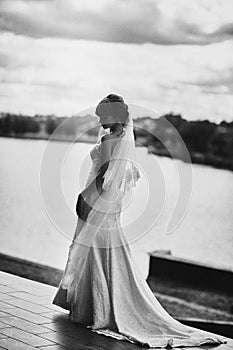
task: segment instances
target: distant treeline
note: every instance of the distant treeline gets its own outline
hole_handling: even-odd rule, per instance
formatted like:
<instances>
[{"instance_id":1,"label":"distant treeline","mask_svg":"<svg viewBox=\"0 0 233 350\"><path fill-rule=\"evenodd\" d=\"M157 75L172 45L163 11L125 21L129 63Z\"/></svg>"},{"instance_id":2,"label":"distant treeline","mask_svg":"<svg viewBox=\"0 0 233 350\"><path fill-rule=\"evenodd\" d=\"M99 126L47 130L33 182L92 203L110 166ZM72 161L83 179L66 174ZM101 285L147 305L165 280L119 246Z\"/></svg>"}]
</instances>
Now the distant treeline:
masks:
<instances>
[{"instance_id":1,"label":"distant treeline","mask_svg":"<svg viewBox=\"0 0 233 350\"><path fill-rule=\"evenodd\" d=\"M18 114L4 113L0 113L0 136L6 136L14 134L16 135L21 135L27 133L32 133L36 134L43 130L47 135L51 135L54 131L63 121L67 119L67 121L64 125L62 133L67 134L75 134L75 130L73 121L75 120L72 116L71 118L65 117L57 117L53 115L36 115L33 117L25 115Z\"/></svg>"},{"instance_id":2,"label":"distant treeline","mask_svg":"<svg viewBox=\"0 0 233 350\"><path fill-rule=\"evenodd\" d=\"M177 158L182 158L180 151L180 145L177 139L177 133L173 130L177 131L183 140L190 154L192 162L212 165L233 170L233 122L228 123L223 121L219 124L214 123L207 120L187 121L178 114L169 113L164 115L157 119L147 116L140 118L134 119L134 128L135 138L142 144L146 146L151 153L167 156L171 156L167 146L169 144ZM85 133L83 140L87 140L97 136L98 130L98 120L93 115L65 117L58 117L54 115L35 115L34 117L20 114L4 113L0 113L0 136L20 137L31 138L39 138L48 139L56 129L57 140L74 140L77 134ZM164 123L165 118L169 123Z\"/></svg>"},{"instance_id":3,"label":"distant treeline","mask_svg":"<svg viewBox=\"0 0 233 350\"><path fill-rule=\"evenodd\" d=\"M192 162L195 163L212 165L216 167L233 170L233 122L229 122L223 121L219 124L214 123L207 120L188 121L184 119L178 114L169 113L164 115L157 119L153 119L149 117L145 117L136 119L135 123L137 127L135 130L137 137L142 137L143 142L149 148L150 152L166 156L172 156L167 149L172 149L176 158L182 159L182 146L177 136L177 132L181 137L185 144L189 152ZM165 118L169 123L164 122Z\"/></svg>"}]
</instances>

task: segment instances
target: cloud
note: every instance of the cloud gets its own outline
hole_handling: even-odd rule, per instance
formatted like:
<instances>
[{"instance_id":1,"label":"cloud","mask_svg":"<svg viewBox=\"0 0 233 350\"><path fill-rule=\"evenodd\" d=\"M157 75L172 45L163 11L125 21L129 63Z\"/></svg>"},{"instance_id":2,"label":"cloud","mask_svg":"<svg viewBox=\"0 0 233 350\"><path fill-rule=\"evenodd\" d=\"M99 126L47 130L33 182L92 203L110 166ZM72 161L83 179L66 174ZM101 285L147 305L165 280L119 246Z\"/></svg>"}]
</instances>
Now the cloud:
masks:
<instances>
[{"instance_id":1,"label":"cloud","mask_svg":"<svg viewBox=\"0 0 233 350\"><path fill-rule=\"evenodd\" d=\"M31 115L38 113L54 113L58 115L71 115L95 105L102 97L112 92L118 93L124 96L126 101L143 106L162 113L172 112L180 113L187 119L201 119L206 118L218 122L223 119L232 121L233 100L228 91L232 91L232 81L230 77L233 70L232 52L233 44L231 40L206 46L196 46L184 45L179 47L148 44L141 45L116 43L94 42L82 40L69 40L58 38L34 38L7 33L0 35L0 83L1 111L8 111L18 113L27 113Z\"/></svg>"},{"instance_id":2,"label":"cloud","mask_svg":"<svg viewBox=\"0 0 233 350\"><path fill-rule=\"evenodd\" d=\"M229 0L223 0L219 2L212 0L199 1L195 0L186 1L180 0L145 0L141 1L129 0L101 0L97 1L91 0L65 0L0 0L0 30L37 38L49 37L81 39L109 42L134 43L152 43L166 45L184 44L189 45L205 45L226 40L233 37L233 24L229 14ZM217 17L216 8L219 12Z\"/></svg>"}]
</instances>

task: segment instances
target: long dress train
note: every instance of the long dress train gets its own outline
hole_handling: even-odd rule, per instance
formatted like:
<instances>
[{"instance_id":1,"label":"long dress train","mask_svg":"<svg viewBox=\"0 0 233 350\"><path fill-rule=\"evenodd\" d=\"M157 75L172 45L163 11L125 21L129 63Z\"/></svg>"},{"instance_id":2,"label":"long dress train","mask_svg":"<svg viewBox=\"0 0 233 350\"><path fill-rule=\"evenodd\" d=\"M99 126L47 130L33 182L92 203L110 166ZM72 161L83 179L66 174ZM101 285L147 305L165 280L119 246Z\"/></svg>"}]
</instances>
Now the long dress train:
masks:
<instances>
[{"instance_id":1,"label":"long dress train","mask_svg":"<svg viewBox=\"0 0 233 350\"><path fill-rule=\"evenodd\" d=\"M52 303L70 311L70 319L74 322L80 323L88 327L91 331L118 339L151 347L164 348L168 346L173 347L181 347L199 346L203 344L220 344L227 343L227 338L180 323L175 319L164 309L155 296L137 266L121 227L120 212L108 214L94 239L93 245L88 251L88 255L83 259L82 251L84 247L77 243L76 239L82 231L86 224L79 217L73 240L69 247L68 259L63 275ZM121 244L115 245L115 237Z\"/></svg>"}]
</instances>

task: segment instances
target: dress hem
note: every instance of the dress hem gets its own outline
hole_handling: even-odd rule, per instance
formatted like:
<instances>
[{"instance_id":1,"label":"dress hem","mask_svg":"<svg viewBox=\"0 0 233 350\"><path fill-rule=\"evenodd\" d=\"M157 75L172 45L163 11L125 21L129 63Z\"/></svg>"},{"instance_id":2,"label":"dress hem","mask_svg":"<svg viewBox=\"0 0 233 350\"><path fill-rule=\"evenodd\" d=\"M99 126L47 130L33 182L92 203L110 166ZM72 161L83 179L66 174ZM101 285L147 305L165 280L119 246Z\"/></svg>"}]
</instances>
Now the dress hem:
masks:
<instances>
[{"instance_id":1,"label":"dress hem","mask_svg":"<svg viewBox=\"0 0 233 350\"><path fill-rule=\"evenodd\" d=\"M57 293L52 302L52 304L56 305L66 310L70 311L70 318L71 322L75 323L79 323L83 325L91 331L101 335L107 336L113 338L117 340L123 340L128 341L133 344L138 344L144 347L149 348L166 348L187 347L191 347L200 346L206 344L214 344L218 345L227 343L227 339L223 336L221 340L219 337L206 337L203 339L196 339L191 340L185 339L178 339L174 337L170 337L166 340L164 340L160 343L149 342L147 341L145 342L135 338L122 332L118 333L108 328L104 329L94 329L92 325L88 325L77 321L73 319L71 314L72 306L70 302L69 304L68 297L68 293L67 289L60 287ZM67 297L61 294L65 298L62 300L58 300L57 297L59 294L59 292L62 293L61 290L66 292L64 292Z\"/></svg>"},{"instance_id":2,"label":"dress hem","mask_svg":"<svg viewBox=\"0 0 233 350\"><path fill-rule=\"evenodd\" d=\"M222 340L219 338L215 337L206 337L202 339L204 340L198 340L197 338L196 342L194 337L194 339L187 342L186 342L183 337L183 342L181 339L177 339L174 337L170 337L166 340L163 339L163 342L159 343L149 342L148 341L144 342L134 338L133 337L123 333L119 333L119 334L114 332L109 329L100 330L96 329L92 329L91 326L88 326L91 330L93 332L120 340L125 340L129 341L134 344L139 344L146 347L151 348L167 348L188 347L193 347L198 346L196 347L206 344L214 344L219 345L228 343L227 342L227 338L223 337ZM163 337L164 339L164 336L160 336Z\"/></svg>"}]
</instances>

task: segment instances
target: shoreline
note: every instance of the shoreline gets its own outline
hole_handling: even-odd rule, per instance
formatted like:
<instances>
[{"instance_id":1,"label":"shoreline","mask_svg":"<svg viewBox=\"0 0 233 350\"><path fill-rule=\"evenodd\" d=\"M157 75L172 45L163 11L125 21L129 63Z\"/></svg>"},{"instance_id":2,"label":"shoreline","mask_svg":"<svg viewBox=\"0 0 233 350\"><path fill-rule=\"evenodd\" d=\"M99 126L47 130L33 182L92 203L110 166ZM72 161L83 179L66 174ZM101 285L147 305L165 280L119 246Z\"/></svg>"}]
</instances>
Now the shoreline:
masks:
<instances>
[{"instance_id":1,"label":"shoreline","mask_svg":"<svg viewBox=\"0 0 233 350\"><path fill-rule=\"evenodd\" d=\"M45 136L37 136L39 137L30 136L16 135L18 136L10 135L0 135L0 137L7 138L30 140L39 140L61 142L65 142L69 143L73 142L89 143L96 143L96 138L88 138L88 139L84 137L83 138L79 138L76 140L75 141L73 136L69 138L67 136L63 138L52 138Z\"/></svg>"},{"instance_id":2,"label":"shoreline","mask_svg":"<svg viewBox=\"0 0 233 350\"><path fill-rule=\"evenodd\" d=\"M214 157L210 155L206 154L197 153L193 152L195 153L190 153L191 164L194 164L208 166L218 169L233 171L233 162L228 161L219 157ZM29 140L40 140L58 142L63 142L72 143L70 142L79 143L85 143L96 144L96 137L89 136L88 138L84 137L78 139L73 136L69 137L68 136L56 138L41 135L37 136L33 136L27 135L28 136L20 135L0 135L0 137L9 138ZM160 157L166 157L172 159L172 157L169 152L153 147L150 145L140 143L136 140L135 144L137 148L138 147L143 147L147 148L148 154L153 154ZM178 157L174 159L180 160L186 163L188 163Z\"/></svg>"}]
</instances>

